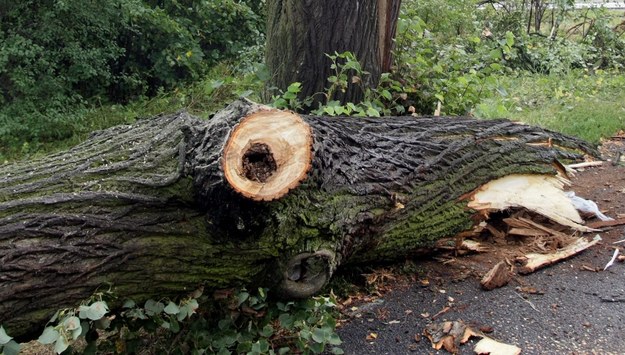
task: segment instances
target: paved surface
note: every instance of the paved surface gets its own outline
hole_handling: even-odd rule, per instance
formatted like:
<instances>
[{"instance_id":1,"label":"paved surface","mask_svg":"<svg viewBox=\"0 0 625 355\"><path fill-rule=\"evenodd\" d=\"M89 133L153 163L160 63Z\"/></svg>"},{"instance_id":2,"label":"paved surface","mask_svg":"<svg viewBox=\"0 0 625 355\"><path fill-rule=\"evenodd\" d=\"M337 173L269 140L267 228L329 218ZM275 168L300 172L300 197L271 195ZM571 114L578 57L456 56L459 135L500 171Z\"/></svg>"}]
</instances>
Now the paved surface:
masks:
<instances>
[{"instance_id":1,"label":"paved surface","mask_svg":"<svg viewBox=\"0 0 625 355\"><path fill-rule=\"evenodd\" d=\"M402 286L398 286L378 301L362 305L351 311L351 320L339 330L346 354L448 354L447 352L434 350L427 338L420 336L427 325L433 322L461 320L477 329L481 327L492 327L493 331L489 336L503 342L519 346L524 354L625 354L625 264L617 262L606 271L592 272L586 268L602 270L613 254L615 241L625 238L625 227L621 226L601 234L603 241L580 255L527 276L519 276L505 287L491 291L481 290L477 276L483 275L485 269L474 269L475 264L445 265L436 261L425 261L419 264L426 273L419 275L416 279L429 279L430 285L422 286L418 281ZM575 183L580 191L586 186L585 194L577 194L595 200L610 215L625 214L625 167L605 168L585 172ZM460 347L460 354L473 354L474 340ZM518 292L517 287L533 287L545 294L530 294ZM432 317L449 304L452 308L433 321ZM472 275L457 282L452 281L464 273ZM373 332L378 338L370 338ZM415 342L415 335L421 340Z\"/></svg>"},{"instance_id":2,"label":"paved surface","mask_svg":"<svg viewBox=\"0 0 625 355\"><path fill-rule=\"evenodd\" d=\"M589 250L582 255L542 271L521 278L522 282L544 292L544 295L528 295L517 292L515 283L489 292L482 291L477 280L473 278L456 283L444 282L437 286L424 287L413 285L405 289L395 290L378 302L359 307L364 310L354 313L357 317L339 331L344 343L343 348L347 354L382 354L427 353L442 354L447 352L433 350L428 339L423 337L419 342L415 342L415 335L421 334L433 316L449 304L448 297L453 297L452 309L434 321L462 320L478 329L483 326L492 327L491 337L521 347L524 354L625 354L625 265L619 262L604 272L579 271L582 264L603 267L611 255L600 250ZM475 341L461 346L461 354L473 354L472 349ZM368 341L367 336L372 332L377 334L377 339ZM441 268L428 261L423 267ZM427 313L431 316L425 319L421 313Z\"/></svg>"}]
</instances>

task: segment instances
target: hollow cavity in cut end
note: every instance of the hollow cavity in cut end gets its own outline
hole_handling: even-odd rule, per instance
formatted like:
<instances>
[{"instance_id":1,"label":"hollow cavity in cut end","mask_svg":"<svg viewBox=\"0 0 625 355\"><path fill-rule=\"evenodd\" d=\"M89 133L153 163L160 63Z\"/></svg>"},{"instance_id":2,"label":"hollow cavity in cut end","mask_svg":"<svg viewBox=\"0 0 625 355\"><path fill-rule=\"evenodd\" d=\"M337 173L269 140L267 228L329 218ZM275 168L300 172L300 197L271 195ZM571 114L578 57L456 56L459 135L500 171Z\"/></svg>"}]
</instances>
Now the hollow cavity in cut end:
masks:
<instances>
[{"instance_id":1,"label":"hollow cavity in cut end","mask_svg":"<svg viewBox=\"0 0 625 355\"><path fill-rule=\"evenodd\" d=\"M222 166L226 180L234 190L248 198L259 201L269 201L277 199L285 195L290 190L298 186L306 177L312 161L312 134L309 126L297 114L276 110L261 110L246 117L235 127L225 146L223 155Z\"/></svg>"},{"instance_id":2,"label":"hollow cavity in cut end","mask_svg":"<svg viewBox=\"0 0 625 355\"><path fill-rule=\"evenodd\" d=\"M243 173L247 179L259 182L264 184L277 170L277 165L274 157L268 145L263 143L253 143L250 147L244 154L242 163Z\"/></svg>"}]
</instances>

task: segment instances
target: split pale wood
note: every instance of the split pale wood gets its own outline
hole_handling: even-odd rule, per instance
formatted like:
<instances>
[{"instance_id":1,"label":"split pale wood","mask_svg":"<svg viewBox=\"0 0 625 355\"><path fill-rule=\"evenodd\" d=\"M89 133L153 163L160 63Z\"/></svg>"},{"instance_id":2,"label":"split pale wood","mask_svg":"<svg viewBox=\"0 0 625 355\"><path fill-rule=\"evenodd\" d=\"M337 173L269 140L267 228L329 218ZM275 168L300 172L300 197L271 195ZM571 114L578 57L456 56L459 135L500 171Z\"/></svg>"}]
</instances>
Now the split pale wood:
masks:
<instances>
[{"instance_id":1,"label":"split pale wood","mask_svg":"<svg viewBox=\"0 0 625 355\"><path fill-rule=\"evenodd\" d=\"M601 237L597 235L590 241L588 241L584 238L579 238L573 243L553 253L547 254L540 254L534 253L526 254L525 256L518 259L523 265L519 270L519 273L523 274L527 274L570 257L579 253L585 250L601 241Z\"/></svg>"},{"instance_id":2,"label":"split pale wood","mask_svg":"<svg viewBox=\"0 0 625 355\"><path fill-rule=\"evenodd\" d=\"M540 175L513 174L488 182L476 190L470 198L469 207L482 212L487 216L490 211L500 211L512 208L524 208L544 216L560 224L577 230L586 232L592 230L582 225L583 221L569 199L564 193L563 188L568 181L558 176Z\"/></svg>"},{"instance_id":3,"label":"split pale wood","mask_svg":"<svg viewBox=\"0 0 625 355\"><path fill-rule=\"evenodd\" d=\"M573 164L566 165L566 168L571 169L576 169L590 167L602 166L603 165L603 161L592 161L590 162L585 162Z\"/></svg>"}]
</instances>

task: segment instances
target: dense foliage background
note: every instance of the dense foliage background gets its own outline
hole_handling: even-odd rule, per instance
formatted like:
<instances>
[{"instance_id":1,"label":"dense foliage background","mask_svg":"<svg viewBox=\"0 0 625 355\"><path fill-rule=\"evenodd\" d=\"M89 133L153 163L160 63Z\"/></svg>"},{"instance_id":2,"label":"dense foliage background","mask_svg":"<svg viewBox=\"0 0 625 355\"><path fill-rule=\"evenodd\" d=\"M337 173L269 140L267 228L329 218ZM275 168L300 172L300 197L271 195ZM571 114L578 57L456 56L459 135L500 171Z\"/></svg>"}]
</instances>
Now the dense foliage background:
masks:
<instances>
[{"instance_id":1,"label":"dense foliage background","mask_svg":"<svg viewBox=\"0 0 625 355\"><path fill-rule=\"evenodd\" d=\"M104 1L58 0L1 1L0 4L0 134L0 144L6 145L62 139L71 136L80 126L86 108L113 103L123 103L155 95L201 79L217 63L238 58L249 48L262 43L264 23L260 1L211 0L207 1L108 0Z\"/></svg>"}]
</instances>

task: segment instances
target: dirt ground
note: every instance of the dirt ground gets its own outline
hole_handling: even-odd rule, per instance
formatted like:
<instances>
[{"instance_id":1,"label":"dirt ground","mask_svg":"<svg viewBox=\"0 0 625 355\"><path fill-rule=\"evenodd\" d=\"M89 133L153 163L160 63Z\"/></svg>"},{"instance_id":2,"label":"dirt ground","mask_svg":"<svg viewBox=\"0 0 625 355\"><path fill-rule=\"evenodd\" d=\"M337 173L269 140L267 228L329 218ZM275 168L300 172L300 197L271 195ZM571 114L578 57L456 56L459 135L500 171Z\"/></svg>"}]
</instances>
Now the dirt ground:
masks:
<instances>
[{"instance_id":1,"label":"dirt ground","mask_svg":"<svg viewBox=\"0 0 625 355\"><path fill-rule=\"evenodd\" d=\"M510 260L537 247L526 241L490 241L492 248L489 252L459 256L453 254L437 256L417 263L420 272L401 280L381 272L381 288L388 291L382 297L350 302L343 309L345 322L339 329L345 354L449 354L444 350L435 350L424 334L426 327L445 321L462 321L473 329L480 331L499 341L520 347L523 354L625 354L625 264L618 261L604 272L603 268L614 254L615 247L625 252L625 243L614 243L625 239L625 224L583 235L588 239L600 234L602 241L578 255L525 276L515 275L507 286L490 291L482 290L479 281L490 268L501 260ZM604 162L601 166L585 168L574 175L570 188L578 196L595 201L603 213L614 218L625 218L625 134L620 133L600 147ZM459 347L459 354L473 354L473 348L478 339L474 339ZM587 224L598 220L588 219Z\"/></svg>"}]
</instances>

